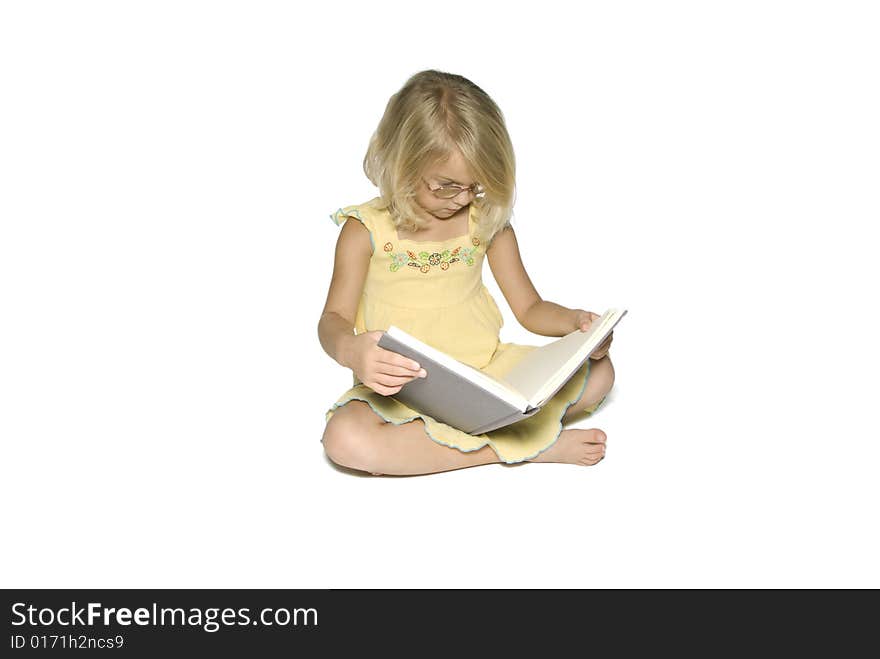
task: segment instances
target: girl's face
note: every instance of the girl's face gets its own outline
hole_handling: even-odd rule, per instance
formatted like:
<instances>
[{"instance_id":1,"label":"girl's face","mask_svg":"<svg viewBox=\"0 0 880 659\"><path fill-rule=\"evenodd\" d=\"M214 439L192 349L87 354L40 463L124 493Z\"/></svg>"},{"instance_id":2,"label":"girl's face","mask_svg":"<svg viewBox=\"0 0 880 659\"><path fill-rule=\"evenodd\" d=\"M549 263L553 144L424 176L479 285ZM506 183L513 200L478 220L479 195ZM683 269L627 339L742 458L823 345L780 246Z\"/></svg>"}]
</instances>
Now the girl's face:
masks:
<instances>
[{"instance_id":1,"label":"girl's face","mask_svg":"<svg viewBox=\"0 0 880 659\"><path fill-rule=\"evenodd\" d=\"M447 160L430 165L423 173L415 199L418 206L431 218L435 218L442 221L447 220L472 201L474 193L469 190L462 190L457 196L447 199L439 198L430 190L444 185L458 185L466 188L474 183L467 165L459 151L455 149Z\"/></svg>"}]
</instances>

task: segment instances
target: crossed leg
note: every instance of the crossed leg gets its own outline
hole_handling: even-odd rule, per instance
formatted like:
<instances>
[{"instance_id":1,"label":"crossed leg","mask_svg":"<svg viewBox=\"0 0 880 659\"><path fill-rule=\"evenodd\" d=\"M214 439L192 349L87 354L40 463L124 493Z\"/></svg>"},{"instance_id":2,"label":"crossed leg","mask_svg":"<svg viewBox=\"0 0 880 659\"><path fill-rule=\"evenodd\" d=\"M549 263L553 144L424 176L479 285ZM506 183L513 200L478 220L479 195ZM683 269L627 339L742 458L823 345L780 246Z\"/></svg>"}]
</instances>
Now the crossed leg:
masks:
<instances>
[{"instance_id":1,"label":"crossed leg","mask_svg":"<svg viewBox=\"0 0 880 659\"><path fill-rule=\"evenodd\" d=\"M326 426L322 440L327 457L337 465L378 475L410 475L432 473L501 462L494 450L488 445L474 451L466 452L439 444L428 437L421 418L398 426L383 420L363 401L353 400L336 410ZM591 465L603 459L605 450L605 433L597 429L565 429L551 447L530 462L562 462L574 464ZM590 375L581 398L567 410L563 423L588 407L597 403L607 394L613 384L614 373L608 356L592 363Z\"/></svg>"}]
</instances>

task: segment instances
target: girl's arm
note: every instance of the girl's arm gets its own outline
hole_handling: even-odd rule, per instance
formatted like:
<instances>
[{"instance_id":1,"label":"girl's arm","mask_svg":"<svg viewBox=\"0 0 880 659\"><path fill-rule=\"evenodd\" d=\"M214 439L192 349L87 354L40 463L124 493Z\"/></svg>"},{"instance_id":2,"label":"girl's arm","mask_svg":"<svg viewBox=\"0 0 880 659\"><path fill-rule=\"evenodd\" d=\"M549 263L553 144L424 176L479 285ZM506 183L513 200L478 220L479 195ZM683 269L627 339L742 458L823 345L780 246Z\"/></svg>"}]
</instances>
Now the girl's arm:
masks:
<instances>
[{"instance_id":1,"label":"girl's arm","mask_svg":"<svg viewBox=\"0 0 880 659\"><path fill-rule=\"evenodd\" d=\"M333 274L326 302L318 326L319 340L326 353L343 366L351 369L360 382L381 395L394 395L407 383L418 377L426 377L426 372L413 360L378 346L382 331L365 332L358 335L354 335L354 322L369 266L372 250L369 231L361 222L348 220L343 226L337 243Z\"/></svg>"},{"instance_id":2,"label":"girl's arm","mask_svg":"<svg viewBox=\"0 0 880 659\"><path fill-rule=\"evenodd\" d=\"M524 268L513 228L509 226L493 237L486 254L492 272L505 298L519 323L530 332L545 336L560 337L578 329L577 321L579 309L571 309L549 301L542 300Z\"/></svg>"},{"instance_id":3,"label":"girl's arm","mask_svg":"<svg viewBox=\"0 0 880 659\"><path fill-rule=\"evenodd\" d=\"M359 221L346 221L342 228L336 245L334 269L326 301L318 326L318 332L320 343L327 354L336 361L347 368L351 368L348 357L348 349L354 337L354 323L368 268L372 250L369 232Z\"/></svg>"}]
</instances>

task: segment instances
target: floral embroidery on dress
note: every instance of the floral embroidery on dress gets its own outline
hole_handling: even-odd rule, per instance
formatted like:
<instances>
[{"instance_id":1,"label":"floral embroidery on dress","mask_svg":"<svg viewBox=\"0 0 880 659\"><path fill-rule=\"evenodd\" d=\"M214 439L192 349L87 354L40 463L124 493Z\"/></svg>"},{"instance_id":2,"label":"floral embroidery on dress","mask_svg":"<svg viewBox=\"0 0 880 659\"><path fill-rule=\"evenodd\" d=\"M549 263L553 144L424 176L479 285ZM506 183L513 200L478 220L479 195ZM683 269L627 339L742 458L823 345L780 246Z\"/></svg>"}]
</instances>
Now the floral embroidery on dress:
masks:
<instances>
[{"instance_id":1,"label":"floral embroidery on dress","mask_svg":"<svg viewBox=\"0 0 880 659\"><path fill-rule=\"evenodd\" d=\"M443 271L447 271L452 263L463 262L469 266L473 266L475 262L474 257L475 249L458 247L451 251L447 250L431 253L424 251L416 253L409 250L393 253L393 247L392 243L386 243L384 250L389 253L391 262L389 268L392 272L398 271L401 267L406 266L417 268L423 273L427 273L434 267L439 267Z\"/></svg>"}]
</instances>

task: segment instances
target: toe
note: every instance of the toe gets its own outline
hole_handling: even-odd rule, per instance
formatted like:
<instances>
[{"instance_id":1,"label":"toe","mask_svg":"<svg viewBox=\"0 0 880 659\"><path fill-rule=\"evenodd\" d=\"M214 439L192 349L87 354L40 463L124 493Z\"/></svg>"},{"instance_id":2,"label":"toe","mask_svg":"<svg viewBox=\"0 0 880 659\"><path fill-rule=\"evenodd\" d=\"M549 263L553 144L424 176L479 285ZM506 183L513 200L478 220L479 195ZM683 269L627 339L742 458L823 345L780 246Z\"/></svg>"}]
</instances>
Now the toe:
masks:
<instances>
[{"instance_id":1,"label":"toe","mask_svg":"<svg viewBox=\"0 0 880 659\"><path fill-rule=\"evenodd\" d=\"M607 439L607 435L601 430L597 429L593 429L589 439L584 442L590 444L600 444L604 445Z\"/></svg>"}]
</instances>

